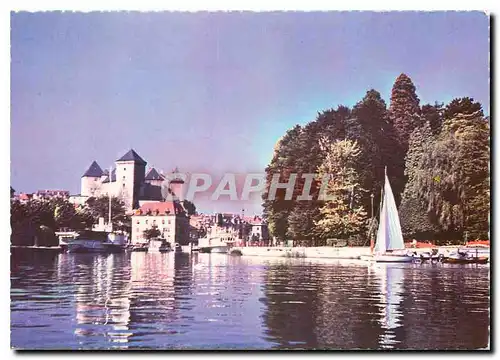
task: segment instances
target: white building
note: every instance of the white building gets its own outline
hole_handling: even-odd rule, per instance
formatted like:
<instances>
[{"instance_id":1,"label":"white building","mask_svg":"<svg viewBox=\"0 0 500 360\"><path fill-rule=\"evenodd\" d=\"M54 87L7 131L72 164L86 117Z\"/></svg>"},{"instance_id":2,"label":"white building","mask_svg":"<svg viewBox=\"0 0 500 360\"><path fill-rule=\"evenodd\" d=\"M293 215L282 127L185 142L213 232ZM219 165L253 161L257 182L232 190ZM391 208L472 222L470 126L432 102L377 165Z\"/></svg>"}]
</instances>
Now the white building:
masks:
<instances>
[{"instance_id":1,"label":"white building","mask_svg":"<svg viewBox=\"0 0 500 360\"><path fill-rule=\"evenodd\" d=\"M148 241L144 236L144 231L155 227L160 231L160 236L172 244L177 243L186 246L189 242L189 219L182 206L178 201L164 201L160 202L145 202L139 209L135 211L132 217L132 235L131 242L136 244Z\"/></svg>"}]
</instances>

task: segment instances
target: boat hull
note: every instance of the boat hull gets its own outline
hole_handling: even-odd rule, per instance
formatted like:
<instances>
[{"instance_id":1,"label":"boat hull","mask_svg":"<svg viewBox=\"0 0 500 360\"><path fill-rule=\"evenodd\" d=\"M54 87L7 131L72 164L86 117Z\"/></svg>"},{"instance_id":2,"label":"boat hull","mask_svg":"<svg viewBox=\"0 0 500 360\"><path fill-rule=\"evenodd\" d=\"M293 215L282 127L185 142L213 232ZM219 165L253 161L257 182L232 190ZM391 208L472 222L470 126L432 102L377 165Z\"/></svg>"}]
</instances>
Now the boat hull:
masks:
<instances>
[{"instance_id":1,"label":"boat hull","mask_svg":"<svg viewBox=\"0 0 500 360\"><path fill-rule=\"evenodd\" d=\"M409 263L414 261L414 257L412 256L404 255L382 254L380 255L367 255L361 256L361 260L376 262L383 263Z\"/></svg>"}]
</instances>

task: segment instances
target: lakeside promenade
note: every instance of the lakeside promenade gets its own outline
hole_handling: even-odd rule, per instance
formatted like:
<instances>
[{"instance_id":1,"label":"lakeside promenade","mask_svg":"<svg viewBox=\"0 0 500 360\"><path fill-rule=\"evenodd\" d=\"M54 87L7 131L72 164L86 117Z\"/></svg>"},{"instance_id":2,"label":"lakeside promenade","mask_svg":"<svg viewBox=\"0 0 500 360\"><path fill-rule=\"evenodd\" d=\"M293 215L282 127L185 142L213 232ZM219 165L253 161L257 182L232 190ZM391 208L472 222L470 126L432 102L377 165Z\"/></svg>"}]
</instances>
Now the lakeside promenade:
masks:
<instances>
[{"instance_id":1,"label":"lakeside promenade","mask_svg":"<svg viewBox=\"0 0 500 360\"><path fill-rule=\"evenodd\" d=\"M337 259L358 259L362 256L366 255L370 255L370 247L329 247L325 246L321 247L270 247L249 246L245 247L232 247L231 251L239 250L243 256L278 257L316 258ZM467 249L468 252L475 252L476 249L458 245L451 246L442 246L434 248L407 248L407 250L415 252L419 254L426 252L432 252L433 249L437 249L438 253L451 252L461 249ZM482 248L477 251L482 254L486 252L489 254L490 248Z\"/></svg>"}]
</instances>

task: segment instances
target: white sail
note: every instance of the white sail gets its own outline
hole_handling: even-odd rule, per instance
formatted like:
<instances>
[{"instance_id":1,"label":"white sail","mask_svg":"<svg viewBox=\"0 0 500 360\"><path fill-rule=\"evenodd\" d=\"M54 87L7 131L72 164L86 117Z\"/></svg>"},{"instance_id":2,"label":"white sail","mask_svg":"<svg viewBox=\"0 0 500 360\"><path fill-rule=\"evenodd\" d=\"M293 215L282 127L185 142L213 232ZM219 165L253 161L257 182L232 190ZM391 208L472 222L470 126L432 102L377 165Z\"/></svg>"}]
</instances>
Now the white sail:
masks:
<instances>
[{"instance_id":1,"label":"white sail","mask_svg":"<svg viewBox=\"0 0 500 360\"><path fill-rule=\"evenodd\" d=\"M385 177L384 193L382 207L374 252L378 254L382 254L389 250L405 249L397 208L393 194L387 175Z\"/></svg>"}]
</instances>

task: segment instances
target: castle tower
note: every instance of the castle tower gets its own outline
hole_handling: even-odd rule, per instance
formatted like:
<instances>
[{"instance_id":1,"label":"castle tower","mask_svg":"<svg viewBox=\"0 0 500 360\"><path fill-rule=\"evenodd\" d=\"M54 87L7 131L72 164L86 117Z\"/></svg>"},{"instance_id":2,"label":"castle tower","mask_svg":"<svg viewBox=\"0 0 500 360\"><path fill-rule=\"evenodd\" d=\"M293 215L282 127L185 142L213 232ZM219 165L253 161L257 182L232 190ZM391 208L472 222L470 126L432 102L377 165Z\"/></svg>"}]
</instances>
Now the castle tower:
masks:
<instances>
[{"instance_id":1,"label":"castle tower","mask_svg":"<svg viewBox=\"0 0 500 360\"><path fill-rule=\"evenodd\" d=\"M158 173L156 169L153 166L148 172L145 178L145 182L150 184L154 186L161 186L163 181L164 181L164 177Z\"/></svg>"},{"instance_id":2,"label":"castle tower","mask_svg":"<svg viewBox=\"0 0 500 360\"><path fill-rule=\"evenodd\" d=\"M177 167L173 170L173 171L170 177L173 180L170 180L169 185L170 190L173 192L173 196L174 200L184 201L184 180L178 175L179 171Z\"/></svg>"},{"instance_id":3,"label":"castle tower","mask_svg":"<svg viewBox=\"0 0 500 360\"><path fill-rule=\"evenodd\" d=\"M99 196L100 192L101 183L101 179L103 172L101 168L94 160L87 171L82 175L81 180L81 196Z\"/></svg>"},{"instance_id":4,"label":"castle tower","mask_svg":"<svg viewBox=\"0 0 500 360\"><path fill-rule=\"evenodd\" d=\"M145 179L145 168L147 163L132 149L116 161L116 186L118 187L117 192L125 203L125 209L130 210L138 207L141 187Z\"/></svg>"}]
</instances>

